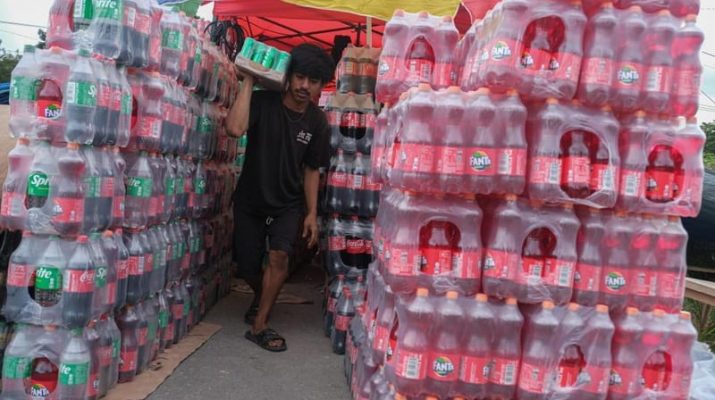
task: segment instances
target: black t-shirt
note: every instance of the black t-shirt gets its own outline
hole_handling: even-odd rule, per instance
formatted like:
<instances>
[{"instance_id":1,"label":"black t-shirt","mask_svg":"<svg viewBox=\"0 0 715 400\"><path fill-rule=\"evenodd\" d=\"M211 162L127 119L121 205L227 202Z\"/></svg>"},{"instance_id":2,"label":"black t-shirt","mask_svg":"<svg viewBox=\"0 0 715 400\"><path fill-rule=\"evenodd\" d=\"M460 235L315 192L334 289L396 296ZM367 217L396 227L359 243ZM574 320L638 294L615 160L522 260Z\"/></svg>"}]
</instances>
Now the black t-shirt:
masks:
<instances>
[{"instance_id":1,"label":"black t-shirt","mask_svg":"<svg viewBox=\"0 0 715 400\"><path fill-rule=\"evenodd\" d=\"M316 170L329 164L329 128L325 114L316 105L311 102L303 114L291 110L283 105L281 93L268 91L256 91L252 95L247 133L247 143L244 167L237 186L235 198L239 206L248 213L270 216L278 215L288 208L303 206L304 200L303 175L305 165Z\"/></svg>"}]
</instances>

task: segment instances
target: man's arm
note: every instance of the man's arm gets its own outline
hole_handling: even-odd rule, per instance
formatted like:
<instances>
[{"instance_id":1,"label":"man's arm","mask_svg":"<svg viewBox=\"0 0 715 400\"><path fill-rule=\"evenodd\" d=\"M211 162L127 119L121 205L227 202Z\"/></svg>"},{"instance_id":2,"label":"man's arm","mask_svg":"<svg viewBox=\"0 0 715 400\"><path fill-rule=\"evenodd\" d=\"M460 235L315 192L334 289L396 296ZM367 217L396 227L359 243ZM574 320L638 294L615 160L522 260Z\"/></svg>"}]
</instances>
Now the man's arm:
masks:
<instances>
[{"instance_id":1,"label":"man's arm","mask_svg":"<svg viewBox=\"0 0 715 400\"><path fill-rule=\"evenodd\" d=\"M312 247L317 243L318 237L317 214L317 205L320 174L318 170L308 166L304 166L304 188L307 211L304 223L303 238L308 238L308 248Z\"/></svg>"},{"instance_id":2,"label":"man's arm","mask_svg":"<svg viewBox=\"0 0 715 400\"><path fill-rule=\"evenodd\" d=\"M243 83L235 101L226 119L226 127L228 135L235 137L239 137L246 133L249 122L251 99L254 81L252 76L245 74L243 79Z\"/></svg>"}]
</instances>

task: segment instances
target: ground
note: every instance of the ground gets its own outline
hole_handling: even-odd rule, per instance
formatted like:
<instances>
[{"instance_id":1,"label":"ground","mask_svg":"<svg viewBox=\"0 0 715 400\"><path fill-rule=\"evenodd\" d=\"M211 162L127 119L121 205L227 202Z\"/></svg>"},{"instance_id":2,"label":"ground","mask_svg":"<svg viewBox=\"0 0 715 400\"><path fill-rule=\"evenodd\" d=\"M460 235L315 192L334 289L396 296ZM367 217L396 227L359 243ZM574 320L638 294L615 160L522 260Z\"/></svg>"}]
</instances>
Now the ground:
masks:
<instances>
[{"instance_id":1,"label":"ground","mask_svg":"<svg viewBox=\"0 0 715 400\"><path fill-rule=\"evenodd\" d=\"M343 371L343 358L331 352L329 339L323 335L321 326L322 316L320 307L322 272L315 267L306 267L296 273L285 288L289 293L313 300L311 305L277 304L269 324L287 339L288 349L285 353L269 353L242 337L248 328L243 321L243 314L251 300L250 296L233 293L217 305L206 318L208 322L221 325L222 329L201 348L189 358L150 396L148 400L179 400L230 399L272 400L277 399L310 400L349 400L350 396Z\"/></svg>"}]
</instances>

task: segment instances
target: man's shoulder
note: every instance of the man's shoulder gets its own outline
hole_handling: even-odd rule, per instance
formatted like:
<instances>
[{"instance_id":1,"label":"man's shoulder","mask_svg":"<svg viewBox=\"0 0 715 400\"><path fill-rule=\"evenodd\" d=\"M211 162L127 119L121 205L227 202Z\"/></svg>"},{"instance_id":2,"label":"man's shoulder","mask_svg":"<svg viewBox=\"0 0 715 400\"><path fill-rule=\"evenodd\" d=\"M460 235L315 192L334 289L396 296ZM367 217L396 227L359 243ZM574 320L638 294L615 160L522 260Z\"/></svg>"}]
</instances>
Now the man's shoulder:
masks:
<instances>
[{"instance_id":1,"label":"man's shoulder","mask_svg":"<svg viewBox=\"0 0 715 400\"><path fill-rule=\"evenodd\" d=\"M312 102L310 102L309 107L309 112L311 115L311 120L316 128L322 128L323 126L327 126L328 123L326 114L322 109Z\"/></svg>"}]
</instances>

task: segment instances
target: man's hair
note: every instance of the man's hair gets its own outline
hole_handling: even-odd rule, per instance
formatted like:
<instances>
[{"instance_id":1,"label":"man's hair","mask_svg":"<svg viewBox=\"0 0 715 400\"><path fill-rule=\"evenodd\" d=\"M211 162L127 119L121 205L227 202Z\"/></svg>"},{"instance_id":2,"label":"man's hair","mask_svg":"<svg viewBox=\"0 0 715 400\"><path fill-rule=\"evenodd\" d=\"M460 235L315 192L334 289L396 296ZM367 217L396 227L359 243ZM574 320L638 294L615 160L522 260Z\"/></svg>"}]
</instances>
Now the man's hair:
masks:
<instances>
[{"instance_id":1,"label":"man's hair","mask_svg":"<svg viewBox=\"0 0 715 400\"><path fill-rule=\"evenodd\" d=\"M295 73L301 74L313 79L319 79L324 85L332 80L334 71L334 63L329 55L316 45L305 43L299 45L292 49L291 54L291 61L288 73L289 76Z\"/></svg>"}]
</instances>

